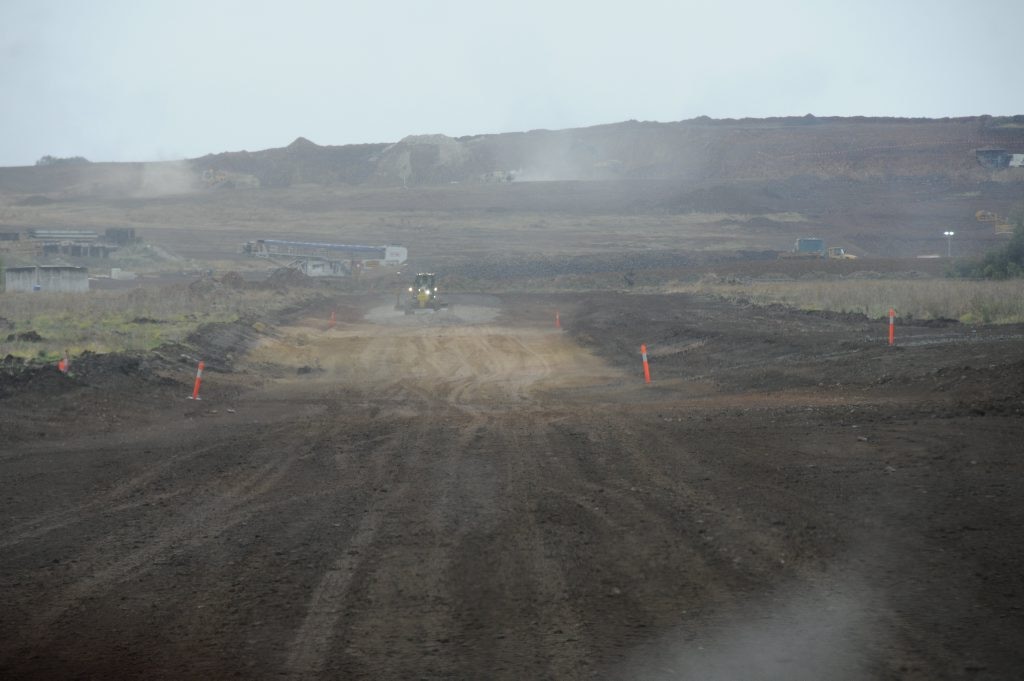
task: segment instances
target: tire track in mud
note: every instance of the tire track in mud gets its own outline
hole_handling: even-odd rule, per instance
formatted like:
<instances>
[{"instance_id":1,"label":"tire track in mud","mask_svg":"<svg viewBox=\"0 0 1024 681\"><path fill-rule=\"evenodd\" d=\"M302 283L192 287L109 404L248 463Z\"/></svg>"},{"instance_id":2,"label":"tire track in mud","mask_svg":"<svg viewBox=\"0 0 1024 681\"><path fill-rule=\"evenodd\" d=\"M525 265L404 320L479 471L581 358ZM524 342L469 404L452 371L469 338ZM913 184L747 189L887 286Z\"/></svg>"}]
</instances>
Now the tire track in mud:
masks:
<instances>
[{"instance_id":1,"label":"tire track in mud","mask_svg":"<svg viewBox=\"0 0 1024 681\"><path fill-rule=\"evenodd\" d=\"M562 570L567 600L577 612L572 638L591 645L575 644L576 673L565 670L567 678L577 678L584 665L608 659L612 652L592 643L611 640L645 640L650 623L677 621L681 612L699 608L702 603L721 602L727 594L730 575L719 573L721 563L701 537L701 511L675 480L671 495L649 495L646 480L647 467L629 442L617 436L579 437L580 433L592 433L594 429L628 432L630 423L615 415L604 415L592 423L583 413L566 421L559 419L548 425L546 454L534 462L537 477L544 484L532 494L538 505L536 512L549 544L561 552L557 566Z\"/></svg>"},{"instance_id":2,"label":"tire track in mud","mask_svg":"<svg viewBox=\"0 0 1024 681\"><path fill-rule=\"evenodd\" d=\"M457 472L462 469L463 451L451 447L451 438L462 431L463 419L442 407L435 412L448 423L424 422L418 438L416 460L409 470L408 484L397 486L387 500L387 512L375 542L368 549L358 580L359 592L353 595L353 607L361 615L346 623L343 637L346 643L346 664L341 667L346 676L365 676L369 678L409 678L413 676L450 676L450 656L440 653L457 636L455 624L447 605L452 600L448 568L467 521L462 507L464 485Z\"/></svg>"},{"instance_id":3,"label":"tire track in mud","mask_svg":"<svg viewBox=\"0 0 1024 681\"><path fill-rule=\"evenodd\" d=\"M623 418L600 408L553 404L546 390L579 377L583 365L559 366L554 358L574 357L567 340L554 333L478 327L467 334L451 329L383 338L344 339L350 370L338 369L355 391L320 394L328 414L304 426L247 438L260 469L224 487L220 479L209 486L213 499L164 524L156 540L109 564L102 555L130 544L131 532L118 534L84 559L99 570L63 591L59 607L39 618L37 625L52 622L86 599L146 573L149 565L215 541L218 535L280 502L274 492L289 481L294 460L314 450L330 452L339 478L380 491L344 503L321 491L301 518L315 527L310 541L330 555L308 595L278 661L284 673L296 679L337 675L351 678L468 677L494 666L492 678L544 677L578 678L601 653L590 644L607 625L593 621L602 595L574 583L594 584L594 572L578 573L580 561L595 561L594 547L629 543L630 525L592 503L595 490L604 488L628 518L652 510L628 492L629 466L578 465L566 453L592 456L592 448L567 443L566 427L594 432L594 423L610 426L607 447L630 461L637 446L622 440ZM587 528L591 547L581 545L552 514L570 506ZM645 602L624 586L619 600L641 613ZM329 527L340 511L359 515L341 532ZM282 454L273 445L302 437L303 444ZM360 418L345 423L351 399L361 403ZM665 536L671 531L671 505L663 523ZM375 433L374 438L348 442L360 433Z\"/></svg>"},{"instance_id":4,"label":"tire track in mud","mask_svg":"<svg viewBox=\"0 0 1024 681\"><path fill-rule=\"evenodd\" d=\"M120 480L98 494L91 495L87 501L47 513L4 529L4 535L0 540L0 549L7 549L29 540L37 539L53 531L64 529L73 525L92 521L94 515L101 514L106 517L116 513L134 510L157 501L169 500L189 492L184 488L159 494L143 494L147 488L182 466L235 445L227 445L223 440L213 444L199 447L165 457L145 467L136 474ZM266 439L273 439L290 431L293 426L286 425L275 428L266 434Z\"/></svg>"},{"instance_id":5,"label":"tire track in mud","mask_svg":"<svg viewBox=\"0 0 1024 681\"><path fill-rule=\"evenodd\" d=\"M352 532L336 550L340 553L325 571L306 604L304 617L288 647L284 670L290 678L321 678L325 668L344 632L339 630L339 623L345 610L353 581L359 579L383 525L395 513L394 509L408 493L412 482L409 478L395 482L396 471L386 464L399 461L401 470L417 466L421 460L421 452L414 445L423 435L430 420L421 420L399 437L389 437L362 452L371 455L377 464L369 482L375 489L388 484L388 494L371 502L364 510L361 519ZM349 462L347 458L336 463L343 474ZM393 401L397 396L394 390L386 390L386 400ZM428 402L424 404L428 412L433 412Z\"/></svg>"},{"instance_id":6,"label":"tire track in mud","mask_svg":"<svg viewBox=\"0 0 1024 681\"><path fill-rule=\"evenodd\" d=\"M284 671L290 678L320 678L328 663L341 663L349 674L373 662L353 647L362 638L354 631L361 624L356 617L343 623L342 616L361 595L352 593L354 581L362 591L368 590L373 579L394 569L395 556L384 556L388 542L378 540L383 528L397 519L410 517L402 510L414 504L414 471L423 466L427 448L423 446L438 421L445 420L444 407L447 403L421 383L424 379L421 371L411 379L395 374L376 390L384 405L401 404L403 416L412 401L416 415L405 429L396 436L366 448L363 454L373 459L376 468L371 474L374 488L387 485L388 493L369 504L354 531L337 550L340 554L325 571L307 603L303 620L289 646ZM387 342L367 340L358 355L360 362L372 361L383 367L402 366L412 361L426 367L433 376L447 375L451 367L442 366L436 345L418 334L401 343L389 338ZM385 421L395 417L386 407L379 419ZM399 627L404 619L392 618L391 628ZM388 656L384 654L372 657L385 661ZM349 462L338 460L338 466L344 466ZM340 656L336 649L344 645Z\"/></svg>"},{"instance_id":7,"label":"tire track in mud","mask_svg":"<svg viewBox=\"0 0 1024 681\"><path fill-rule=\"evenodd\" d=\"M474 522L463 524L456 536L458 551L447 559L454 573L449 578L454 613L447 616L457 618L458 638L451 646L448 657L458 659L459 666L446 670L450 676L470 675L497 662L494 678L531 674L571 679L584 667L590 653L581 642L581 622L568 600L568 589L556 546L552 545L533 517L532 466L550 450L547 423L532 394L535 387L552 374L552 365L534 345L561 341L549 334L528 337L486 328L483 335L473 337L461 368L471 363L472 374L446 382L447 405L471 418L460 432L453 451L462 454L451 470L461 471L455 486L455 507L445 511L457 519L471 508ZM458 605L479 600L464 593L468 576L462 574L461 561L480 557L471 546L482 539L488 542L498 539L499 545L481 550L503 559L491 569L473 575L468 581L491 581L496 592L504 594L485 607L495 610L487 622L479 622L480 612L462 610ZM465 661L486 653L490 663L482 659L467 666ZM529 612L530 623L519 619ZM497 621L507 621L494 630ZM523 660L532 660L524 669Z\"/></svg>"},{"instance_id":8,"label":"tire track in mud","mask_svg":"<svg viewBox=\"0 0 1024 681\"><path fill-rule=\"evenodd\" d=\"M563 544L539 523L544 521L537 508L540 496L531 481L537 469L543 470L543 463L554 451L548 425L540 414L532 414L528 421L505 424L498 432L507 438L506 477L510 482L512 498L522 498L525 507L522 514L515 514L522 522L518 533L521 543L517 548L523 557L524 566L530 574L535 591L534 615L538 620L537 649L539 672L558 679L578 678L594 654L585 641L589 640L585 633L584 620L572 598L566 569L569 563ZM513 454L529 452L534 456L519 458Z\"/></svg>"},{"instance_id":9,"label":"tire track in mud","mask_svg":"<svg viewBox=\"0 0 1024 681\"><path fill-rule=\"evenodd\" d=\"M517 430L514 422L494 423L490 438L505 441L491 444L500 453L522 455L527 448L538 454L529 460L536 470L530 475L510 470L505 477L512 479L538 478L550 483L528 495L549 505L572 507L591 520L582 522L596 542L615 542L614 535L623 535L619 541L632 548L630 555L673 566L673 574L663 572L654 578L669 590L660 598L654 593L629 594L629 588L615 589L618 600L632 604L627 610L633 620L646 611L651 622L669 620L700 603L732 604L737 583L754 583L748 567L752 562L755 571L769 571L776 582L780 556L788 556L788 544L784 538L765 531L764 523L745 515L741 508L723 507L729 501L718 492L724 472L728 481L739 480L734 474L709 465L678 441L676 431L645 422L638 424L630 416L572 405L570 415L561 414L558 406L547 412L535 398L519 411L529 412L530 429L537 444L526 448L508 437ZM785 517L800 515L803 500L785 488L757 486L757 498ZM537 571L546 575L536 583L547 584L556 592L574 581L559 573L574 564L574 556L558 560L539 560ZM566 641L602 639L598 636L580 636L592 627L570 608L551 619L568 623L552 631L569 632ZM483 381L459 383L453 392L455 402L477 397L485 404L491 397ZM591 653L579 644L572 655L577 673ZM667 468L665 459L648 455L652 452L678 452L677 468ZM578 428L591 439L583 447L564 436ZM686 574L688 583L682 590L673 584L679 571ZM543 539L524 540L524 545L551 540L540 530ZM714 478L720 481L713 489L700 482ZM575 451L581 455L575 460L565 455ZM636 582L627 575L624 583ZM642 528L635 523L644 518Z\"/></svg>"},{"instance_id":10,"label":"tire track in mud","mask_svg":"<svg viewBox=\"0 0 1024 681\"><path fill-rule=\"evenodd\" d=\"M786 462L765 462L758 449L741 448L710 433L653 423L648 415L627 414L627 418L615 426L596 424L597 432L591 434L593 450L605 461L613 460L621 484L605 486L602 494L633 510L623 517L663 519L665 527L684 531L691 547L695 565L694 574L702 574L707 585L747 579L759 574L810 577L820 573L827 555L797 555L789 528L776 524L780 519L804 518L808 524L826 527L843 521L857 522L855 512L816 513L814 501L803 492L777 483L771 474ZM764 443L765 451L782 451L786 444ZM593 472L581 472L579 478L592 479ZM578 461L585 470L592 465Z\"/></svg>"},{"instance_id":11,"label":"tire track in mud","mask_svg":"<svg viewBox=\"0 0 1024 681\"><path fill-rule=\"evenodd\" d=\"M335 644L335 629L343 613L343 602L348 593L355 571L364 560L362 555L375 539L386 514L382 508L370 508L348 541L345 554L335 560L317 585L307 604L304 618L289 646L284 671L291 678L321 678L327 660Z\"/></svg>"},{"instance_id":12,"label":"tire track in mud","mask_svg":"<svg viewBox=\"0 0 1024 681\"><path fill-rule=\"evenodd\" d=\"M339 476L351 476L356 459L370 463L357 477L372 489L388 488L366 502L356 523L339 537L317 516L333 517L335 502L327 495L305 516L322 525L312 542L327 544L335 555L311 591L282 658L283 671L292 678L312 678L339 672L349 677L398 678L426 672L434 676L467 676L497 662L494 678L521 678L522 662L534 677L577 678L598 653L587 642L594 640L593 593L580 594L574 585L576 561L593 557L545 515L553 507L571 506L584 513L591 538L601 544L627 534L631 527L593 504L594 491L603 488L628 517L653 510L623 488L622 463L607 470L566 460L565 423L591 431L591 417L617 433L624 429L619 416L588 408L581 424L577 406L551 406L543 389L566 378L553 373L580 370L554 366L555 347L569 342L554 334L485 327L465 334L450 328L383 338L361 338L349 373L373 417L359 428L380 436L349 446L347 426L330 423L346 413L346 394L321 395L329 411L313 428L314 442L284 456L258 444L286 441L297 432L286 426L250 439L254 460L266 459L260 469L226 487L212 485L213 500L176 519L153 541L106 566L102 555L130 543L131 533L118 533L83 558L99 569L64 590L59 606L36 619L39 628L94 595L146 573L149 566L216 540L217 536L277 503L271 493L288 479L291 462L314 448L333 450ZM614 436L605 446L632 460L637 447ZM642 602L626 594L621 600L642 611ZM125 489L146 488L146 475ZM684 562L707 574L691 556ZM485 590L465 590L475 580ZM671 517L665 516L665 535L671 528ZM211 445L210 452L231 444ZM666 511L654 505L658 518Z\"/></svg>"},{"instance_id":13,"label":"tire track in mud","mask_svg":"<svg viewBox=\"0 0 1024 681\"><path fill-rule=\"evenodd\" d=\"M369 342L359 356L371 354L389 365L400 357L418 370L410 378L399 371L388 375L389 385L379 390L386 404L417 404L420 414L401 436L370 453L378 461L403 457L399 471L391 470L388 495L372 504L315 589L308 604L305 618L289 649L285 672L298 679L321 675L328 666L349 676L396 678L418 673L457 676L458 647L466 646L466 635L453 607L461 581L452 572L464 552L464 538L473 531L494 526L507 510L492 507L502 497L503 461L513 460L524 445L501 434L509 423L494 420L493 412L521 408L531 386L551 373L550 364L525 342L488 329L465 335L445 330L371 348ZM556 584L553 593L564 593L566 587L547 573L558 574L544 559L542 539L535 533L526 539L521 555L539 584ZM578 630L570 614L561 613L556 631ZM394 538L403 537L403 551L395 552ZM482 449L491 455L489 461L479 460ZM380 630L381 621L388 621L386 634ZM396 597L394 583L406 595Z\"/></svg>"},{"instance_id":14,"label":"tire track in mud","mask_svg":"<svg viewBox=\"0 0 1024 681\"><path fill-rule=\"evenodd\" d=\"M995 653L994 673L1019 657L1019 629L984 624L1014 615L1003 598L1020 583L985 536L1010 537L1011 519L991 524L1005 498L962 501L980 508L970 517L955 508L930 520L930 508L903 509L899 503L921 504L925 485L934 504L962 498L961 479L933 489L944 470L962 478L978 468L938 463L928 454L948 451L949 424L930 440L871 451L850 432L791 408L812 402L801 393L706 394L681 381L652 389L623 387L622 375L549 329L489 326L385 330L354 324L294 346L298 367L322 353L324 371L285 379L245 399L284 422L250 426L237 438L223 438L210 427L175 443L165 432L163 451L179 458L162 472L108 455L145 438L96 437L60 453L93 458L92 476L73 486L65 508L17 522L0 587L15 586L9 614L0 614L0 675L42 678L81 677L223 678L233 673L263 678L637 678L614 670L616 661L663 636L675 653L731 634L734 619L786 631L772 611L789 586L824 593L837 589L857 601L847 576L879 578L872 588L892 588L892 601L864 599L877 630L885 632L885 661L910 662L924 678L957 668L973 649ZM895 565L845 551L861 531L881 531L904 545ZM1015 491L992 472L963 488L982 498ZM921 469L904 479L878 470L888 456L907 456ZM973 593L970 575L987 571L1007 586ZM943 600L917 604L932 583L922 577L937 578ZM850 402L846 395L819 390L817 402ZM853 517L873 504L884 506L866 520ZM1005 425L1001 440L1012 441L1020 426ZM805 521L820 524L818 534L801 535ZM936 561L931 569L914 568L911 560ZM967 577L944 578L947 564ZM974 458L966 439L955 452ZM1001 462L1018 461L1009 444ZM17 454L40 452L36 441ZM991 556L973 559L978 545Z\"/></svg>"},{"instance_id":15,"label":"tire track in mud","mask_svg":"<svg viewBox=\"0 0 1024 681\"><path fill-rule=\"evenodd\" d=\"M666 458L673 449L673 428L641 427L626 421L611 428L622 436L601 457L605 461L616 455L615 476L619 481L645 481L643 489L605 488L601 496L610 505L636 507L620 515L627 519L645 518L644 539L657 541L659 534L671 540L674 532L682 544L668 542L661 549L669 555L672 568L700 589L689 593L667 589L656 598L638 599L629 610L634 613L648 611L651 621L675 627L676 646L691 647L693 625L680 626L673 620L676 613L710 608L739 620L757 611L757 618L767 623L781 614L774 599L763 613L764 604L744 603L743 594L755 591L797 589L802 593L818 594L825 602L836 603L835 589L851 599L850 606L876 612L870 629L857 622L847 623L855 634L898 639L903 626L882 602L877 588L863 588L878 571L878 560L886 571L890 569L888 550L875 546L876 555L864 556L855 539L865 522L854 507L841 511L843 503L826 511L803 491L778 484L774 475L763 475L759 452L729 452L733 445L713 435L700 452L678 442L680 468ZM802 525L792 526L794 520L823 528L826 535L845 537L837 543L818 543L811 552L799 535ZM648 555L638 545L630 548L636 564L643 564ZM897 551L907 551L907 544L920 544L919 538L906 537ZM622 527L626 544L632 544L632 526ZM595 479L592 470L571 476L582 480ZM785 445L765 443L766 451L784 451ZM593 501L595 494L580 498L581 506ZM644 583L657 585L658 579L647 578ZM912 647L927 648L919 641Z\"/></svg>"},{"instance_id":16,"label":"tire track in mud","mask_svg":"<svg viewBox=\"0 0 1024 681\"><path fill-rule=\"evenodd\" d=\"M162 566L173 563L176 556L182 556L215 542L228 531L283 502L272 497L297 461L307 458L320 449L324 438L315 439L296 450L282 450L274 444L295 430L293 424L250 429L243 438L234 437L186 455L167 457L167 464L133 477L117 486L112 496L119 499L126 491L140 488L164 472L174 478L173 470L197 460L210 462L215 468L213 475L195 488L182 488L172 496L194 495L195 500L158 519L159 532L154 536L143 533L146 527L126 526L91 543L76 558L75 563L87 567L68 580L49 598L50 604L31 616L25 627L33 647L42 647L63 634L58 622L86 603L123 585L136 583ZM82 523L97 524L96 514L108 520L111 509L103 509L104 498L89 505L96 508L95 514L78 518ZM219 452L236 458L218 466L216 456ZM322 418L321 426L332 423L333 415L329 413ZM157 497L149 496L136 506L146 506Z\"/></svg>"},{"instance_id":17,"label":"tire track in mud","mask_svg":"<svg viewBox=\"0 0 1024 681\"><path fill-rule=\"evenodd\" d=\"M422 406L422 414L398 435L363 452L378 462L369 484L388 487L387 494L369 504L353 534L335 550L341 553L328 568L310 598L303 621L290 646L284 671L293 678L319 678L329 663L341 664L347 675L364 673L377 678L396 678L411 672L410 659L420 659L424 642L450 639L443 608L433 607L430 617L409 617L401 602L392 602L389 588L381 589L374 584L404 583L404 591L432 594L432 599L442 599L444 567L451 557L451 540L429 541L435 536L446 536L443 529L453 524L446 516L452 494L451 486L432 479L425 469L442 467L458 469L458 461L435 446L447 439L447 427L439 427L436 422L453 420L444 403L428 392L403 382L395 386L405 397L404 401L415 400ZM360 644L379 634L379 618L388 620L388 650L368 652L369 644ZM394 552L394 537L413 535L401 553ZM376 613L369 620L358 616L341 619L345 611ZM386 391L388 401L397 399L392 389ZM371 594L374 605L362 603ZM390 669L389 659L397 663L397 669ZM410 641L418 642L409 651Z\"/></svg>"}]
</instances>

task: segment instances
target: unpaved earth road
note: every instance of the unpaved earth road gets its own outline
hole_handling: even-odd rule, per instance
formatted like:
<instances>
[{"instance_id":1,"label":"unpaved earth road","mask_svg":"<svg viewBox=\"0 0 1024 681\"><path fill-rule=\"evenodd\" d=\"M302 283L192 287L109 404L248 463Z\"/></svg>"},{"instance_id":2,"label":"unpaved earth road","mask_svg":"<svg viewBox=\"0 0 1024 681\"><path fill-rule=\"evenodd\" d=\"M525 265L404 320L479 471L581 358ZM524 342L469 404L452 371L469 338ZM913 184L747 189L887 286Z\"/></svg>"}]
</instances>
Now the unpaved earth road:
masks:
<instances>
[{"instance_id":1,"label":"unpaved earth road","mask_svg":"<svg viewBox=\"0 0 1024 681\"><path fill-rule=\"evenodd\" d=\"M44 401L5 399L7 437L0 461L0 678L724 679L1007 679L1024 669L1020 396L989 393L962 364L982 353L992 375L1021 374L1020 340L949 344L942 367L926 370L928 350L911 350L929 389L915 392L914 371L899 372L872 338L841 344L856 324L779 314L746 322L752 341L744 345L737 310L677 297L672 311L687 322L639 329L628 315L655 320L665 301L568 297L468 298L448 312L407 317L375 302L331 330L311 318L277 329L249 354L239 375L207 376L210 394L203 404L187 403L180 387L132 392L99 429L86 407L59 420ZM606 354L642 333L665 340L652 345L656 384L643 386L634 355L620 363ZM806 347L760 347L789 324ZM217 381L255 381L269 375L256 389L217 392ZM15 421L62 424L34 440ZM848 366L859 347L878 370L859 374ZM698 327L717 313L715 327L739 339L731 345ZM551 312L559 305L572 332L553 329ZM984 394L945 389L953 379ZM658 384L658 362L676 372Z\"/></svg>"}]
</instances>

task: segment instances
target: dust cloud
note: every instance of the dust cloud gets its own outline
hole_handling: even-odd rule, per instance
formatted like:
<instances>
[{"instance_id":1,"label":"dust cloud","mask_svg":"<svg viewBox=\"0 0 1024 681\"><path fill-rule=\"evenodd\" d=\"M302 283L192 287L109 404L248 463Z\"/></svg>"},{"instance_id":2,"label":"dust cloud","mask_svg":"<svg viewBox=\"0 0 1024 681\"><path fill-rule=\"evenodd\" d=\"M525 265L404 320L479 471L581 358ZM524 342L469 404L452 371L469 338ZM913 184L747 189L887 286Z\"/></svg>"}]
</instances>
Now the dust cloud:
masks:
<instances>
[{"instance_id":1,"label":"dust cloud","mask_svg":"<svg viewBox=\"0 0 1024 681\"><path fill-rule=\"evenodd\" d=\"M634 651L622 665L613 670L607 677L650 681L688 680L713 681L822 681L857 681L875 678L873 650L878 640L878 626L871 618L873 598L869 589L860 584L830 585L827 592L817 591L790 594L754 604L734 615L720 618L702 618L699 624L685 625Z\"/></svg>"},{"instance_id":2,"label":"dust cloud","mask_svg":"<svg viewBox=\"0 0 1024 681\"><path fill-rule=\"evenodd\" d=\"M574 156L572 143L568 136L556 133L548 133L543 144L534 146L523 163L523 167L515 174L515 181L527 182L568 181L584 179L588 174Z\"/></svg>"},{"instance_id":3,"label":"dust cloud","mask_svg":"<svg viewBox=\"0 0 1024 681\"><path fill-rule=\"evenodd\" d=\"M197 190L197 178L187 161L169 162L143 163L139 186L134 195L140 198L156 197L189 193Z\"/></svg>"},{"instance_id":4,"label":"dust cloud","mask_svg":"<svg viewBox=\"0 0 1024 681\"><path fill-rule=\"evenodd\" d=\"M436 312L430 309L418 310L413 315L407 315L400 309L396 310L395 303L393 299L368 311L364 317L365 321L375 324L408 327L460 325L489 323L496 319L500 311L500 300L490 295L458 294L444 298L450 303L450 307Z\"/></svg>"}]
</instances>

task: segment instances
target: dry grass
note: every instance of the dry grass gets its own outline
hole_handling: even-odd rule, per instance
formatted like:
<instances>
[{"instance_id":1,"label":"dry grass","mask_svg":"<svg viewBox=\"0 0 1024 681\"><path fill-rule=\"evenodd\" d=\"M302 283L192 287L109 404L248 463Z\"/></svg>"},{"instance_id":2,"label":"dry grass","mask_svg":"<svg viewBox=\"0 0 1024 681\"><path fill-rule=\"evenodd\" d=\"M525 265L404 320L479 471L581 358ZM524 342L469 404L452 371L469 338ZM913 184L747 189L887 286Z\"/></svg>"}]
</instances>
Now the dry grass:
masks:
<instances>
[{"instance_id":1,"label":"dry grass","mask_svg":"<svg viewBox=\"0 0 1024 681\"><path fill-rule=\"evenodd\" d=\"M894 308L899 316L922 319L951 318L967 323L1024 323L1024 279L1004 281L971 281L947 279L914 279L783 281L751 281L724 283L711 276L698 282L671 285L668 290L705 293L732 299L744 299L757 304L778 303L801 309L827 310L841 312L861 312L873 318L887 316L889 308Z\"/></svg>"},{"instance_id":2,"label":"dry grass","mask_svg":"<svg viewBox=\"0 0 1024 681\"><path fill-rule=\"evenodd\" d=\"M139 288L123 291L92 291L80 294L22 293L0 294L0 356L12 355L27 358L52 359L67 351L74 355L87 350L99 353L128 350L148 350L165 343L181 341L200 324L235 320L246 314L270 311L298 303L299 299L311 295L307 290L284 294L268 290L244 290L221 288L214 291L195 291L183 285L156 289ZM6 340L9 336L35 330L43 341Z\"/></svg>"},{"instance_id":3,"label":"dry grass","mask_svg":"<svg viewBox=\"0 0 1024 681\"><path fill-rule=\"evenodd\" d=\"M345 243L395 243L407 246L415 257L503 253L565 255L642 251L667 248L694 251L741 249L789 249L795 237L806 233L806 217L799 213L683 212L620 210L622 202L634 202L630 191L580 183L569 186L540 183L530 186L465 185L410 189L395 188L294 186L288 189L242 190L169 196L148 200L83 198L39 206L4 205L0 195L0 221L27 226L65 224L101 230L112 225L132 226L146 243L157 245L186 260L232 259L245 241L261 238L288 238ZM173 271L186 265L170 262L147 265L128 262L123 267L149 271ZM754 218L775 222L777 228L765 231ZM613 200L603 198L606 191L613 191Z\"/></svg>"}]
</instances>

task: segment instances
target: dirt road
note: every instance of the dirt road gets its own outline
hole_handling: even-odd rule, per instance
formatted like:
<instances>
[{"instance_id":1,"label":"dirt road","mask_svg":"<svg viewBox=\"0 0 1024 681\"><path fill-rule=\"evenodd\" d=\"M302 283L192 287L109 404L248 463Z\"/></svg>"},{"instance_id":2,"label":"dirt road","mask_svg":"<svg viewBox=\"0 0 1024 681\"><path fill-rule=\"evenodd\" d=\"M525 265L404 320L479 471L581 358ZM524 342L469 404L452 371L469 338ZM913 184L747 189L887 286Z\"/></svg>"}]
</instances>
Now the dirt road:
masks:
<instances>
[{"instance_id":1,"label":"dirt road","mask_svg":"<svg viewBox=\"0 0 1024 681\"><path fill-rule=\"evenodd\" d=\"M540 296L499 299L477 296L458 300L451 311L407 317L371 300L329 330L318 318L297 319L266 334L233 374L211 375L205 402L189 403L180 384L136 384L97 412L86 387L69 397L5 398L0 485L0 676L7 678L154 678L577 679L1006 679L1024 667L1024 583L1021 574L1021 382L1024 354L1016 330L971 331L921 327L902 354L879 347L869 321L745 310L685 297ZM642 385L634 346L641 334L651 343L655 384ZM560 307L566 329L554 329L552 312Z\"/></svg>"}]
</instances>

